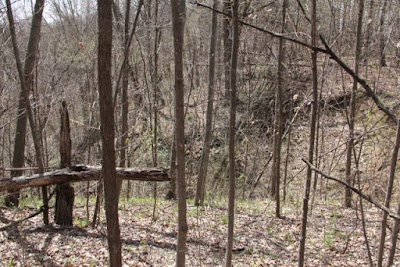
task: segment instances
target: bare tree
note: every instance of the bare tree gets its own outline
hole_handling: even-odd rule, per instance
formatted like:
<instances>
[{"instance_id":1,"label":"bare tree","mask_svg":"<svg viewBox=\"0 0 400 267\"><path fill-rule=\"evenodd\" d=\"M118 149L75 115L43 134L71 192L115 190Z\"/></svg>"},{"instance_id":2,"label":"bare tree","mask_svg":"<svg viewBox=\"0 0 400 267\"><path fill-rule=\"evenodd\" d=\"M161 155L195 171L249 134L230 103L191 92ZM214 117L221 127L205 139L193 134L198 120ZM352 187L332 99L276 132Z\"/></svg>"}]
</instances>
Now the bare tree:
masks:
<instances>
[{"instance_id":1,"label":"bare tree","mask_svg":"<svg viewBox=\"0 0 400 267\"><path fill-rule=\"evenodd\" d=\"M35 121L34 114L30 101L30 92L33 87L33 73L36 63L38 55L41 29L41 24L44 6L44 0L37 0L35 4L30 36L28 43L27 58L25 65L25 73L23 74L20 56L16 35L12 10L10 1L7 1L7 12L10 26L13 48L19 77L21 84L21 90L23 94L25 106L31 128L32 137L35 149L38 171L39 175L43 175L44 171L43 155L41 131ZM46 186L42 186L43 208L43 220L45 225L49 224L47 188Z\"/></svg>"},{"instance_id":2,"label":"bare tree","mask_svg":"<svg viewBox=\"0 0 400 267\"><path fill-rule=\"evenodd\" d=\"M347 142L346 161L346 166L345 171L346 177L346 181L348 184L352 184L352 156L354 144L354 133L356 110L356 93L358 86L357 80L353 79L353 85L351 93L350 104L350 113L348 117L349 133ZM359 12L358 17L356 38L355 55L354 67L354 71L357 75L359 71L359 65L361 60L362 46L362 39L361 41L362 33L362 27L364 8L364 4L363 0L359 0L358 6ZM345 207L351 207L352 203L352 196L350 188L345 188Z\"/></svg>"},{"instance_id":3,"label":"bare tree","mask_svg":"<svg viewBox=\"0 0 400 267\"><path fill-rule=\"evenodd\" d=\"M25 159L25 142L27 119L26 105L27 106L25 95L32 91L34 80L34 70L37 63L39 42L40 38L42 18L44 5L44 0L38 0L35 4L32 19L31 29L25 61L24 69L22 71L22 62L20 68L23 73L20 77L21 86L18 105L16 130L14 144L14 150L12 164L12 168L20 168L24 167ZM18 53L18 57L20 57L18 49L14 23L14 19L12 14L11 3L7 0L7 12L10 25L11 33L13 39L14 53ZM18 206L19 198L19 191L11 192L6 198L4 203L8 206ZM23 170L15 170L11 172L11 177L20 176L23 174Z\"/></svg>"},{"instance_id":4,"label":"bare tree","mask_svg":"<svg viewBox=\"0 0 400 267\"><path fill-rule=\"evenodd\" d=\"M275 215L277 218L281 218L280 211L280 174L281 150L283 130L283 93L282 93L284 85L284 67L285 53L284 44L285 40L279 38L278 73L278 83L275 94L275 110L274 123L273 146L273 157L271 181L271 196L274 196L276 204ZM288 0L284 0L282 6L282 24L281 33L285 32L287 2Z\"/></svg>"},{"instance_id":5,"label":"bare tree","mask_svg":"<svg viewBox=\"0 0 400 267\"><path fill-rule=\"evenodd\" d=\"M313 163L314 155L315 136L316 128L316 124L318 104L318 87L317 64L317 51L313 50L311 56L312 54L312 105L311 109L310 130L309 143L308 158L309 162ZM304 266L304 260L305 248L306 236L308 213L308 204L310 192L312 173L311 167L308 167L307 172L307 176L305 182L303 198L302 217L301 233L300 238L299 251L298 266ZM311 0L311 45L315 47L317 42L317 27L316 29L317 9L316 0Z\"/></svg>"},{"instance_id":6,"label":"bare tree","mask_svg":"<svg viewBox=\"0 0 400 267\"><path fill-rule=\"evenodd\" d=\"M198 177L197 182L196 194L195 199L195 205L202 205L204 201L205 189L205 183L207 175L209 156L210 148L212 137L213 112L214 96L215 72L215 59L217 36L217 16L216 12L212 10L211 35L210 39L209 68L208 87L207 102L206 119L205 134L202 153ZM214 0L213 5L213 9L216 10L218 7L218 2Z\"/></svg>"},{"instance_id":7,"label":"bare tree","mask_svg":"<svg viewBox=\"0 0 400 267\"><path fill-rule=\"evenodd\" d=\"M235 164L235 141L236 107L237 76L238 53L239 49L239 0L233 0L232 11L232 29L233 33L231 66L230 73L230 108L229 131L229 143L228 147L229 167L229 191L228 214L228 232L226 252L226 260L225 267L232 267L232 255L233 243L234 225L235 203L235 188L236 184L235 181L236 177Z\"/></svg>"},{"instance_id":8,"label":"bare tree","mask_svg":"<svg viewBox=\"0 0 400 267\"><path fill-rule=\"evenodd\" d=\"M186 242L188 228L186 214L186 192L185 169L185 137L184 132L185 128L184 115L184 80L183 73L184 69L183 60L184 38L184 32L186 13L185 0L171 0L171 8L173 32L174 53L175 71L175 121L176 155L177 176L176 177L177 182L178 208L178 236L177 245L176 266L185 266Z\"/></svg>"},{"instance_id":9,"label":"bare tree","mask_svg":"<svg viewBox=\"0 0 400 267\"><path fill-rule=\"evenodd\" d=\"M100 109L102 144L102 158L103 162L101 172L101 176L104 180L105 198L105 205L107 225L107 234L110 266L115 267L122 266L120 233L118 215L118 189L116 175L116 160L114 142L115 137L114 122L114 113L109 111L113 105L111 75L112 49L112 0L98 0L98 85Z\"/></svg>"}]
</instances>

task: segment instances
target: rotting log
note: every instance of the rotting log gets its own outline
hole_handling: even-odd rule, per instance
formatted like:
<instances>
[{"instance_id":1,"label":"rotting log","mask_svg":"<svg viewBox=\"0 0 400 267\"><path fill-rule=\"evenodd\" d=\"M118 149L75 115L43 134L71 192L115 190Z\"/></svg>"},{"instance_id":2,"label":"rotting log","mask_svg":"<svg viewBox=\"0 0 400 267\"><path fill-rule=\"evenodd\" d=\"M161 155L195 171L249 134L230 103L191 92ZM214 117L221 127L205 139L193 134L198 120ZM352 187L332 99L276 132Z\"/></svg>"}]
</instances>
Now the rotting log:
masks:
<instances>
[{"instance_id":1,"label":"rotting log","mask_svg":"<svg viewBox=\"0 0 400 267\"><path fill-rule=\"evenodd\" d=\"M17 177L0 179L0 191L21 189L28 187L35 187L47 185L54 185L69 182L77 182L98 180L100 174L101 166L76 165L72 167L49 172L46 172L41 176L37 174L30 176L21 176ZM167 169L153 168L146 168L142 169L134 168L117 168L117 178L121 179L142 181L165 182L170 180Z\"/></svg>"}]
</instances>

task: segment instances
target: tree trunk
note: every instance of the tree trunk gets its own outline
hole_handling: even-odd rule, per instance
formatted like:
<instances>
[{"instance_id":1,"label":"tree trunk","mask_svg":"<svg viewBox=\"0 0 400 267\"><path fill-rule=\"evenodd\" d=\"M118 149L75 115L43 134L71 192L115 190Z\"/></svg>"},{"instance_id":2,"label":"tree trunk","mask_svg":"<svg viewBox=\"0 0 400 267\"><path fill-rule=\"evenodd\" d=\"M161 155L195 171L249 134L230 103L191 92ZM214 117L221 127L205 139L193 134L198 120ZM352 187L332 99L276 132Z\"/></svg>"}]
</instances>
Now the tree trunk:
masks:
<instances>
[{"instance_id":1,"label":"tree trunk","mask_svg":"<svg viewBox=\"0 0 400 267\"><path fill-rule=\"evenodd\" d=\"M172 199L176 199L176 168L177 170L176 161L176 135L175 130L173 134L171 149L170 162L169 177L170 175L170 183L168 191L166 195L166 199L170 200Z\"/></svg>"},{"instance_id":2,"label":"tree trunk","mask_svg":"<svg viewBox=\"0 0 400 267\"><path fill-rule=\"evenodd\" d=\"M278 219L281 217L280 212L280 173L281 151L282 140L283 130L283 104L282 93L284 85L284 65L285 55L284 40L279 38L279 45L278 68L278 85L276 89L275 98L275 113L274 124L273 147L273 156L271 182L271 197L275 196L276 207L275 211L275 215ZM284 0L282 6L282 24L281 33L283 34L285 31L286 18L287 0Z\"/></svg>"},{"instance_id":3,"label":"tree trunk","mask_svg":"<svg viewBox=\"0 0 400 267\"><path fill-rule=\"evenodd\" d=\"M384 204L386 208L390 208L390 202L392 195L393 187L398 156L400 145L400 119L397 126L396 140L392 155L390 171L389 180L388 178L386 193L385 202ZM380 267L382 266L383 260L385 242L386 234L387 219L388 217L387 213L383 212L381 222L381 229L380 240L377 259L377 266Z\"/></svg>"},{"instance_id":4,"label":"tree trunk","mask_svg":"<svg viewBox=\"0 0 400 267\"><path fill-rule=\"evenodd\" d=\"M176 146L177 182L178 204L178 238L177 243L176 266L185 266L186 242L188 228L186 214L186 192L185 169L185 140L184 131L185 127L184 118L184 80L183 73L184 69L183 60L184 32L186 13L185 0L171 0L173 36L174 50L175 74L175 86L174 90L175 94L175 128Z\"/></svg>"},{"instance_id":5,"label":"tree trunk","mask_svg":"<svg viewBox=\"0 0 400 267\"><path fill-rule=\"evenodd\" d=\"M235 181L236 177L235 164L235 135L236 113L236 102L237 80L237 66L238 62L239 40L239 16L238 12L239 6L239 0L233 0L232 13L232 29L233 33L232 52L230 75L230 86L231 90L230 95L230 109L229 132L229 143L228 147L229 167L229 191L228 214L228 227L226 253L226 267L232 267L232 255L233 243L234 225L235 203Z\"/></svg>"},{"instance_id":6,"label":"tree trunk","mask_svg":"<svg viewBox=\"0 0 400 267\"><path fill-rule=\"evenodd\" d=\"M195 199L195 205L203 205L204 201L205 189L205 183L207 175L209 158L210 147L212 138L212 132L214 95L215 73L215 59L217 36L217 13L212 10L211 34L210 43L210 50L209 57L210 55L209 72L207 102L206 121L205 134L201 159L198 177L197 182L196 194ZM214 0L213 4L213 8L215 11L218 7L218 1Z\"/></svg>"},{"instance_id":7,"label":"tree trunk","mask_svg":"<svg viewBox=\"0 0 400 267\"><path fill-rule=\"evenodd\" d=\"M33 111L30 102L30 91L32 90L34 81L33 76L34 69L36 65L38 55L42 16L44 7L44 0L37 0L35 4L29 41L25 65L25 73L22 72L22 65L18 46L16 36L14 24L14 20L11 7L11 3L7 1L8 16L9 20L13 46L18 72L21 83L21 91L24 92L24 100L31 128L32 137L34 144L39 175L42 176L44 171L41 131L37 126L34 117ZM43 186L42 188L43 206L43 220L45 225L49 224L48 210L47 188Z\"/></svg>"},{"instance_id":8,"label":"tree trunk","mask_svg":"<svg viewBox=\"0 0 400 267\"><path fill-rule=\"evenodd\" d=\"M73 215L74 193L74 188L68 183L64 183L56 186L56 192L55 217L55 223L62 226L72 226L73 222ZM61 161L60 168L66 168L71 166L71 142L70 133L69 116L67 106L65 101L63 101L61 111L61 120L60 143L60 153Z\"/></svg>"},{"instance_id":9,"label":"tree trunk","mask_svg":"<svg viewBox=\"0 0 400 267\"><path fill-rule=\"evenodd\" d=\"M381 12L380 22L379 33L379 46L380 64L382 67L386 67L387 65L385 53L385 44L386 40L385 35L385 25L387 13L387 5L388 1L386 0L384 0Z\"/></svg>"},{"instance_id":10,"label":"tree trunk","mask_svg":"<svg viewBox=\"0 0 400 267\"><path fill-rule=\"evenodd\" d=\"M346 181L348 184L352 184L352 171L351 173L352 165L352 156L354 144L354 133L356 110L356 94L358 83L354 78L351 94L350 105L350 112L348 121L349 123L349 134L347 142L346 161L346 166L345 171L346 177ZM355 60L354 73L358 74L361 55L362 43L361 39L362 35L362 22L363 18L364 6L363 0L359 0L359 11L357 28L356 39L355 56ZM345 207L352 207L352 196L350 188L345 188Z\"/></svg>"},{"instance_id":11,"label":"tree trunk","mask_svg":"<svg viewBox=\"0 0 400 267\"><path fill-rule=\"evenodd\" d=\"M113 106L111 74L112 50L112 0L99 0L98 5L98 85L100 109L101 128L102 140L102 159L103 163L101 171L101 176L104 180L105 198L105 206L107 225L107 234L110 266L115 267L122 266L120 233L118 215L118 188L116 176L116 162L114 142L115 137L114 124L114 115L109 108Z\"/></svg>"},{"instance_id":12,"label":"tree trunk","mask_svg":"<svg viewBox=\"0 0 400 267\"><path fill-rule=\"evenodd\" d=\"M231 92L230 83L231 60L232 48L231 30L230 19L228 18L224 18L223 21L223 35L224 53L224 57L223 57L225 69L224 67L224 77L225 97L227 103L230 98L230 90ZM231 0L224 0L223 3L223 9L225 14L232 15L231 4Z\"/></svg>"},{"instance_id":13,"label":"tree trunk","mask_svg":"<svg viewBox=\"0 0 400 267\"><path fill-rule=\"evenodd\" d=\"M310 130L308 158L309 162L313 163L314 155L315 133L316 129L316 125L318 98L318 90L317 61L317 53L314 49L312 52L312 81L313 93L312 91L313 98L311 111ZM305 182L303 199L302 212L302 220L299 250L298 266L304 266L304 260L305 248L306 236L308 213L308 204L310 192L312 173L311 167L308 167L307 172L307 176ZM316 4L316 0L312 0L311 17L311 42L312 46L316 46L317 37L316 28L316 10L317 6Z\"/></svg>"},{"instance_id":14,"label":"tree trunk","mask_svg":"<svg viewBox=\"0 0 400 267\"><path fill-rule=\"evenodd\" d=\"M7 11L8 19L10 24L11 36L13 40L13 44L15 56L20 61L17 65L20 80L21 86L18 105L16 130L14 144L14 150L12 164L12 168L20 168L24 167L25 157L25 141L27 120L26 107L27 105L25 97L26 92L30 92L33 85L34 75L34 69L36 65L38 54L38 49L40 37L42 17L44 5L44 0L38 0L35 4L32 20L31 28L27 51L25 58L24 70L22 75L22 62L21 64L19 49L17 43L15 27L12 11L11 2L7 0ZM5 199L6 206L18 206L19 198L19 190L10 193ZM18 171L12 171L10 176L14 177L21 176L24 172L20 170Z\"/></svg>"}]
</instances>

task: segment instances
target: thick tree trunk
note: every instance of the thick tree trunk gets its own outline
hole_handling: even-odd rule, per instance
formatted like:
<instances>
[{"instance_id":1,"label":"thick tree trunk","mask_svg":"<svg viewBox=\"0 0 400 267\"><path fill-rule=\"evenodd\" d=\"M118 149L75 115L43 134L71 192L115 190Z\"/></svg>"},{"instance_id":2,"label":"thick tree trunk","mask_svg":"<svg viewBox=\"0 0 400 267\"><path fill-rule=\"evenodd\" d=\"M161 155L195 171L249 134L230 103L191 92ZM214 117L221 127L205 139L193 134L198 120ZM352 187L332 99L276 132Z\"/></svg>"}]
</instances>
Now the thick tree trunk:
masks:
<instances>
[{"instance_id":1,"label":"thick tree trunk","mask_svg":"<svg viewBox=\"0 0 400 267\"><path fill-rule=\"evenodd\" d=\"M229 145L228 149L229 165L229 190L228 213L228 227L226 251L226 258L225 267L232 267L232 255L233 243L234 225L235 203L235 188L236 184L235 181L236 177L235 164L235 142L236 110L237 73L238 56L239 46L239 0L233 0L232 13L232 28L233 32L232 53L230 75L230 86L231 90L230 95L230 108L229 131Z\"/></svg>"},{"instance_id":2,"label":"thick tree trunk","mask_svg":"<svg viewBox=\"0 0 400 267\"><path fill-rule=\"evenodd\" d=\"M210 44L210 50L209 57L210 55L209 72L207 102L206 119L205 134L202 153L198 177L197 182L196 194L195 199L195 205L203 205L205 192L205 183L207 175L209 158L210 147L212 138L212 132L214 95L215 73L215 55L216 51L217 31L217 15L215 11L212 11L211 33ZM214 0L213 5L213 9L216 10L218 6L218 1Z\"/></svg>"},{"instance_id":3,"label":"thick tree trunk","mask_svg":"<svg viewBox=\"0 0 400 267\"><path fill-rule=\"evenodd\" d=\"M114 113L110 111L110 107L113 107L111 73L112 51L112 1L108 0L99 0L98 3L98 78L98 85L100 109L101 128L102 140L102 155L103 165L101 171L101 176L104 180L105 196L105 205L107 225L107 234L110 266L115 267L122 266L120 233L118 215L118 188L116 174L116 160L114 142L115 136Z\"/></svg>"},{"instance_id":4,"label":"thick tree trunk","mask_svg":"<svg viewBox=\"0 0 400 267\"><path fill-rule=\"evenodd\" d=\"M64 183L56 186L56 192L55 217L55 223L62 226L71 226L73 223L73 215L74 193L74 188L68 183ZM71 167L71 142L70 133L69 116L67 106L65 101L63 101L61 111L61 120L60 143L60 151L61 161L60 168L66 168Z\"/></svg>"},{"instance_id":5,"label":"thick tree trunk","mask_svg":"<svg viewBox=\"0 0 400 267\"><path fill-rule=\"evenodd\" d=\"M185 140L184 131L185 127L184 118L184 80L183 73L184 69L183 60L184 32L186 13L185 0L171 0L173 35L174 51L175 73L175 128L176 146L177 182L178 204L178 236L177 245L176 266L185 266L186 245L186 241L188 229L186 213L186 192L185 169Z\"/></svg>"},{"instance_id":6,"label":"thick tree trunk","mask_svg":"<svg viewBox=\"0 0 400 267\"><path fill-rule=\"evenodd\" d=\"M313 98L311 111L310 128L309 146L308 157L309 162L313 163L314 157L314 147L315 141L316 123L318 104L318 87L317 64L317 53L314 49L312 52L312 81L313 93L312 91ZM304 258L305 250L306 236L308 213L308 205L310 192L312 173L311 167L308 167L307 172L307 176L305 181L304 190L302 210L302 220L299 250L298 266L304 266ZM316 12L317 5L316 4L317 0L312 0L311 17L311 42L312 46L316 46L317 37L316 28Z\"/></svg>"}]
</instances>

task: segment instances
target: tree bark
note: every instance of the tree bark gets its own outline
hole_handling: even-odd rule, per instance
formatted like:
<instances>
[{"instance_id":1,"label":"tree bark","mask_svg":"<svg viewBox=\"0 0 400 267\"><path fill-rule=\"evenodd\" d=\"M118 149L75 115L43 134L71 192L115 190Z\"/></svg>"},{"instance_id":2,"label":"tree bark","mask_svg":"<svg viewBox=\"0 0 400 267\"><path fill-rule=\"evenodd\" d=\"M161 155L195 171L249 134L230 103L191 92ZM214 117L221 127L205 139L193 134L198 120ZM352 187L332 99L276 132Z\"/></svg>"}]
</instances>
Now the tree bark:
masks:
<instances>
[{"instance_id":1,"label":"tree bark","mask_svg":"<svg viewBox=\"0 0 400 267\"><path fill-rule=\"evenodd\" d=\"M217 15L215 11L212 11L211 34L210 42L209 63L209 74L208 87L207 102L206 119L205 134L202 153L198 177L197 182L196 194L195 199L195 205L203 205L204 201L205 189L205 183L207 175L209 158L210 147L212 139L212 133L214 96L215 72L215 67L216 57L215 59L217 36ZM217 9L218 5L218 1L214 0L213 5L213 10Z\"/></svg>"},{"instance_id":2,"label":"tree bark","mask_svg":"<svg viewBox=\"0 0 400 267\"><path fill-rule=\"evenodd\" d=\"M317 64L317 51L313 50L312 53L312 95L313 95L311 112L310 127L309 147L308 156L308 160L312 163L314 159L314 149L315 139L316 123L318 104L318 87ZM307 176L305 181L304 190L302 210L302 219L300 239L298 265L299 267L304 266L304 258L305 250L306 236L308 213L308 204L310 192L312 173L311 167L308 167L307 172ZM317 10L316 0L312 0L311 15L311 45L315 47L317 39L316 24L317 13L316 8Z\"/></svg>"},{"instance_id":3,"label":"tree bark","mask_svg":"<svg viewBox=\"0 0 400 267\"><path fill-rule=\"evenodd\" d=\"M110 107L113 107L111 73L112 51L112 0L98 0L98 85L100 109L102 144L102 157L103 163L101 171L101 176L104 180L105 196L105 205L107 225L107 233L109 256L110 266L115 267L122 265L120 232L118 216L118 188L116 176L116 160L114 142L115 136L114 113L110 111Z\"/></svg>"},{"instance_id":4,"label":"tree bark","mask_svg":"<svg viewBox=\"0 0 400 267\"><path fill-rule=\"evenodd\" d=\"M185 139L184 132L185 128L184 117L184 80L183 73L184 69L183 60L184 32L186 14L185 0L171 0L171 7L173 34L174 51L175 73L175 86L174 90L175 94L175 128L176 146L177 182L178 204L178 238L177 243L176 266L185 266L186 242L188 228L186 214L186 192L185 169Z\"/></svg>"},{"instance_id":5,"label":"tree bark","mask_svg":"<svg viewBox=\"0 0 400 267\"><path fill-rule=\"evenodd\" d=\"M72 226L73 222L73 215L74 193L74 188L67 182L56 186L56 192L55 217L55 223L62 226ZM61 161L60 168L66 168L71 167L71 144L70 131L69 116L66 102L64 101L62 102L61 115L60 148L60 153Z\"/></svg>"},{"instance_id":6,"label":"tree bark","mask_svg":"<svg viewBox=\"0 0 400 267\"><path fill-rule=\"evenodd\" d=\"M235 137L236 115L236 102L237 80L237 66L238 62L239 40L239 0L233 0L232 13L232 25L233 37L230 70L230 109L228 150L229 164L229 190L228 213L228 231L227 235L226 258L225 267L232 267L232 255L233 243L234 225L235 203L235 181L236 177L235 164Z\"/></svg>"}]
</instances>

